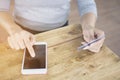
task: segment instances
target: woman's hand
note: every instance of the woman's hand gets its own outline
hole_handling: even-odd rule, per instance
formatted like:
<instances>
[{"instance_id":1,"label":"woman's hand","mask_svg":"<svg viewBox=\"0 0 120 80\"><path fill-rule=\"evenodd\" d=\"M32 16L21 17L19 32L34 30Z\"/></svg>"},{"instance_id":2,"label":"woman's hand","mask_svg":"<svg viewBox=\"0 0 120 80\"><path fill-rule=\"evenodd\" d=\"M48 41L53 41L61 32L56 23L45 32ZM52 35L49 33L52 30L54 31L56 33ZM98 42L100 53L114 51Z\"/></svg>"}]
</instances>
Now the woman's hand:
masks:
<instances>
[{"instance_id":1,"label":"woman's hand","mask_svg":"<svg viewBox=\"0 0 120 80\"><path fill-rule=\"evenodd\" d=\"M32 57L35 57L35 53L33 47L32 47L35 41L34 35L24 30L20 30L20 31L10 35L8 38L8 42L11 48L14 49L18 50L21 49L27 48L29 52Z\"/></svg>"},{"instance_id":2,"label":"woman's hand","mask_svg":"<svg viewBox=\"0 0 120 80\"><path fill-rule=\"evenodd\" d=\"M83 36L84 40L86 41L81 43L84 44L90 42L95 39L96 39L101 36L105 35L104 32L105 31L100 30L95 28L95 25L97 17L95 14L91 13L88 13L84 14L81 18L81 22L83 34ZM101 47L102 47L103 43L105 39L106 38L102 38L102 39L94 43L89 46L88 46L83 49L87 49L93 52L99 52Z\"/></svg>"},{"instance_id":3,"label":"woman's hand","mask_svg":"<svg viewBox=\"0 0 120 80\"><path fill-rule=\"evenodd\" d=\"M32 46L33 46L33 44L35 41L34 35L24 30L18 25L15 23L13 18L12 15L7 12L2 12L1 10L0 15L0 26L1 26L7 31L10 36L8 38L8 42L11 48L14 49L18 50L21 49L27 48L31 56L34 57L35 55L35 53Z\"/></svg>"},{"instance_id":4,"label":"woman's hand","mask_svg":"<svg viewBox=\"0 0 120 80\"><path fill-rule=\"evenodd\" d=\"M86 29L83 29L83 35L85 42L82 42L82 44L85 44L95 39L96 39L101 36L105 35L104 32L104 31L97 29L93 29L93 28L89 26L90 27L86 27ZM89 50L93 52L99 52L104 42L105 38L102 38L102 39L94 43L89 46L85 47L84 50L88 49Z\"/></svg>"}]
</instances>

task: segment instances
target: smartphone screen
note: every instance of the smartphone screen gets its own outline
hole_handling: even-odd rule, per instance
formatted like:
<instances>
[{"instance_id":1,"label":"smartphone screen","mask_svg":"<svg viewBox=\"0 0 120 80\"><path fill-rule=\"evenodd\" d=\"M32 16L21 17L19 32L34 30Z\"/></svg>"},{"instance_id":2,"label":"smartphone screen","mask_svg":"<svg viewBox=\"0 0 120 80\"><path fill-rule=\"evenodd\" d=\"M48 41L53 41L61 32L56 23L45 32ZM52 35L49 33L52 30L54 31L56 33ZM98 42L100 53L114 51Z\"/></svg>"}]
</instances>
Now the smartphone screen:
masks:
<instances>
[{"instance_id":1,"label":"smartphone screen","mask_svg":"<svg viewBox=\"0 0 120 80\"><path fill-rule=\"evenodd\" d=\"M24 62L23 67L23 69L35 69L46 68L46 45L44 44L40 44L38 45L33 45L33 48L35 52L35 57L31 57L27 49L26 49Z\"/></svg>"}]
</instances>

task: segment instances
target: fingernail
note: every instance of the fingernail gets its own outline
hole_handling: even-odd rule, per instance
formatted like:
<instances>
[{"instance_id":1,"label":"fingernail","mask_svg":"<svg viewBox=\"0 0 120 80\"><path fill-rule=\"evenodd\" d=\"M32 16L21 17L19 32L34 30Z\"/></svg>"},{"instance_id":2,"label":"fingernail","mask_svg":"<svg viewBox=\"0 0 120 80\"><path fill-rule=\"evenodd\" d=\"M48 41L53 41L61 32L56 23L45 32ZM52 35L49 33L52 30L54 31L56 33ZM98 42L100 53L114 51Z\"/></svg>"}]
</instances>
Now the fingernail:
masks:
<instances>
[{"instance_id":1,"label":"fingernail","mask_svg":"<svg viewBox=\"0 0 120 80\"><path fill-rule=\"evenodd\" d=\"M35 57L35 54L31 54L32 57Z\"/></svg>"}]
</instances>

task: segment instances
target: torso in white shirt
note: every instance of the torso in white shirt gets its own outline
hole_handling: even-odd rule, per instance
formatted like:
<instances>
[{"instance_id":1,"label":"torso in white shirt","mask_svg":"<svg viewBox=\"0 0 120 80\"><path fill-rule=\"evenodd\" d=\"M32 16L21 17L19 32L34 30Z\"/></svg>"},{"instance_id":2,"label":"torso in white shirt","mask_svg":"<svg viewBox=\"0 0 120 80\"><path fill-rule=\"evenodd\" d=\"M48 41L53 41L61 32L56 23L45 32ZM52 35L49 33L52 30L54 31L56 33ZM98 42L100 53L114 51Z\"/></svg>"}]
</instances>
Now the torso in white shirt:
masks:
<instances>
[{"instance_id":1,"label":"torso in white shirt","mask_svg":"<svg viewBox=\"0 0 120 80\"><path fill-rule=\"evenodd\" d=\"M70 0L15 0L14 16L16 22L25 27L33 30L42 31L53 29L61 26L65 24L68 19L69 12L70 8Z\"/></svg>"}]
</instances>

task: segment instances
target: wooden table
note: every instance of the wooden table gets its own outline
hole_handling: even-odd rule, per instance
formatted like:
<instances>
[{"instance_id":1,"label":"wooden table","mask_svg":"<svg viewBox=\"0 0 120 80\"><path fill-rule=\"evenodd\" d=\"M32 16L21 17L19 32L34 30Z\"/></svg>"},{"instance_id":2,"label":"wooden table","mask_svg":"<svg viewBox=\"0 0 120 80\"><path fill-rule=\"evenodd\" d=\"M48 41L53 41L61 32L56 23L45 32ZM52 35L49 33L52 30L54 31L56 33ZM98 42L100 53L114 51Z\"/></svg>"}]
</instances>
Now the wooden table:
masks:
<instances>
[{"instance_id":1,"label":"wooden table","mask_svg":"<svg viewBox=\"0 0 120 80\"><path fill-rule=\"evenodd\" d=\"M79 25L73 25L69 26L53 30L47 32L41 33L37 35L36 36L37 41L44 41L48 43L48 74L44 75L22 75L21 72L21 67L23 52L23 50L18 51L10 49L7 43L1 43L0 46L0 80L120 80L120 58L116 55L108 48L104 45L99 53L94 54L94 53L87 51L77 51L77 47L81 45L81 43L83 40L81 30L81 26Z\"/></svg>"}]
</instances>

